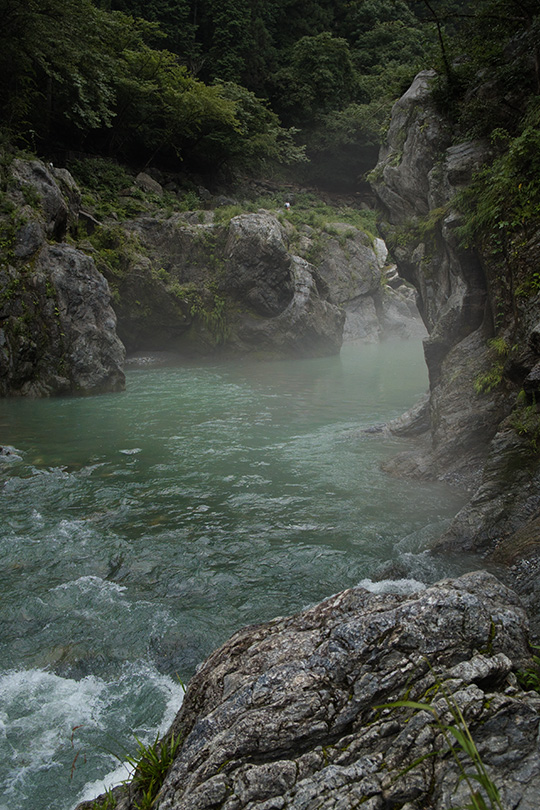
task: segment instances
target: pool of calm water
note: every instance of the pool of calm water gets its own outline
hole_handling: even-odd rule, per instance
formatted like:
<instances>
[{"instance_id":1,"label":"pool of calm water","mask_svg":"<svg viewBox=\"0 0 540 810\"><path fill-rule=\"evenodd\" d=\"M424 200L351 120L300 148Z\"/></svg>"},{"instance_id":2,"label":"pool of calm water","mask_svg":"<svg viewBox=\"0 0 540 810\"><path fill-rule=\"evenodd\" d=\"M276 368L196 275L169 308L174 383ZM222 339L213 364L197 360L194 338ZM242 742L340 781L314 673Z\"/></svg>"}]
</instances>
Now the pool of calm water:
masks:
<instances>
[{"instance_id":1,"label":"pool of calm water","mask_svg":"<svg viewBox=\"0 0 540 810\"><path fill-rule=\"evenodd\" d=\"M409 409L428 386L420 342L410 341L344 347L340 356L299 361L258 362L245 360L213 365L173 364L129 369L125 393L84 398L0 401L0 442L17 448L18 454L0 462L1 547L0 700L0 810L66 810L129 774L121 761L136 748L135 738L151 740L170 723L182 700L182 686L203 658L241 626L294 612L358 582L372 588L410 589L475 567L467 558L432 559L426 549L462 505L462 495L442 484L410 482L390 478L379 469L381 461L410 446L409 441L364 431ZM375 582L382 567L394 561L406 575L400 582Z\"/></svg>"}]
</instances>

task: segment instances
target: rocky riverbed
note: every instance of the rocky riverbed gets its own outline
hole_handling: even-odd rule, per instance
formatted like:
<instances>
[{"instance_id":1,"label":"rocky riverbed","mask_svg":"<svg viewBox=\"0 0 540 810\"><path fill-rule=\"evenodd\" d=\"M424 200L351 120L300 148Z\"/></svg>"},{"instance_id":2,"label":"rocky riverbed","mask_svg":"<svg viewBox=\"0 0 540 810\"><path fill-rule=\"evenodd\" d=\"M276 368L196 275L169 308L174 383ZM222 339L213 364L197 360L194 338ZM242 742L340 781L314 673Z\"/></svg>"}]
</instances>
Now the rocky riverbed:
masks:
<instances>
[{"instance_id":1,"label":"rocky riverbed","mask_svg":"<svg viewBox=\"0 0 540 810\"><path fill-rule=\"evenodd\" d=\"M507 566L503 582L482 571L408 595L370 594L359 587L345 591L296 616L242 630L203 664L166 739L181 742L152 806L166 810L272 810L351 807L447 810L469 802L482 766L501 792L502 806L534 810L540 787L538 736L540 701L537 691L524 692L524 675L532 666L527 609L534 633L538 632L540 513L537 398L540 361L538 294L516 295L503 284L512 269L459 241L460 219L451 202L490 155L484 142L455 143L449 123L432 102L432 73L424 72L395 106L388 137L372 179L385 215L384 235L400 278L416 287L421 315L429 333L424 350L431 384L428 399L409 416L384 428L417 436L417 450L386 465L392 475L444 479L468 491L471 497L438 544L443 550L473 550ZM70 174L35 162L14 161L3 230L7 251L1 270L0 392L4 395L47 395L70 392L89 393L122 388L123 341L130 350L166 348L203 352L255 352L265 356L338 352L347 318L349 334L376 340L384 329L414 316L409 286L387 284L395 272L378 243L344 224L321 234L306 226L296 229L276 213L265 210L237 215L224 225L211 213L135 217L113 229L112 248L74 239L81 204ZM93 805L136 810L146 789L136 779ZM520 246L520 273L536 267L539 239L537 231ZM473 736L481 760L459 749L459 733ZM120 264L102 263L108 249L117 250ZM405 699L427 704L424 708L389 705ZM113 286L113 310L109 288L100 268Z\"/></svg>"}]
</instances>

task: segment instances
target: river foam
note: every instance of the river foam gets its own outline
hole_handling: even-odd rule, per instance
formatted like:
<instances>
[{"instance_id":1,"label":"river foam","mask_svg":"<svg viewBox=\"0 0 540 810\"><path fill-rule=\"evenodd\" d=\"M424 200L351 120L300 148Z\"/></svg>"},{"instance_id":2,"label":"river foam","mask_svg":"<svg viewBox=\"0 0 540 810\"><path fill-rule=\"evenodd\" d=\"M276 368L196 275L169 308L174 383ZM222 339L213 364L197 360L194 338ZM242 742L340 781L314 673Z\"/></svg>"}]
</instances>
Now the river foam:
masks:
<instances>
[{"instance_id":1,"label":"river foam","mask_svg":"<svg viewBox=\"0 0 540 810\"><path fill-rule=\"evenodd\" d=\"M175 672L187 681L204 658L240 627L291 614L359 582L380 589L393 579L392 587L411 588L467 569L468 561L434 558L425 550L462 504L462 496L440 482L400 482L383 474L379 462L408 447L407 441L382 434L366 434L362 428L397 416L413 404L428 384L420 345L399 343L344 349L340 357L261 363L247 361L200 367L147 368L128 371L126 394L30 401L0 401L0 425L21 458L1 466L0 586L3 598L0 637L0 779L9 789L3 810L69 810L80 796L93 795L116 779L126 751L135 751L134 736L150 741L180 706L182 694Z\"/></svg>"},{"instance_id":2,"label":"river foam","mask_svg":"<svg viewBox=\"0 0 540 810\"><path fill-rule=\"evenodd\" d=\"M107 788L124 780L129 774L126 765L120 765L126 753L135 750L134 735L146 743L154 738L157 730L165 731L182 702L183 689L179 681L161 674L147 662L138 662L124 667L120 676L112 682L92 675L76 680L38 669L12 670L0 674L0 770L4 796L0 803L0 810L12 810L16 807L58 807L58 800L54 798L59 783L64 784L66 793L78 792L79 798L94 795L98 782L90 776L98 770L109 775L98 783ZM108 751L103 745L103 736L108 729Z\"/></svg>"}]
</instances>

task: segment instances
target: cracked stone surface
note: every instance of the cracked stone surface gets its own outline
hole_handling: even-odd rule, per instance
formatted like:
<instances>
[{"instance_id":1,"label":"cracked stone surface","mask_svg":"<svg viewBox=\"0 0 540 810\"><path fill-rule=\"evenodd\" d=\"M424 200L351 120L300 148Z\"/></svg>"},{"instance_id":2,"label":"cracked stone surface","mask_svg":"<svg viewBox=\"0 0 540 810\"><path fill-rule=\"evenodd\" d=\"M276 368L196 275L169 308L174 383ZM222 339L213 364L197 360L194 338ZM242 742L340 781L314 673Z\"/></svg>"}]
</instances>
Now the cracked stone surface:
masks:
<instances>
[{"instance_id":1,"label":"cracked stone surface","mask_svg":"<svg viewBox=\"0 0 540 810\"><path fill-rule=\"evenodd\" d=\"M490 777L499 788L503 806L534 810L540 791L540 756L538 745L540 694L520 690L514 673L530 664L526 616L515 593L487 572L476 572L454 580L445 580L414 595L372 594L359 587L347 590L299 614L241 630L207 659L191 682L182 707L169 731L184 740L154 805L161 810L344 810L357 807L379 810L388 808L448 810L470 801L467 784L448 745L455 739L446 730L460 710ZM136 807L138 799L135 787L117 789L118 810ZM457 748L463 771L474 774L472 761ZM423 709L389 705L405 699L426 705Z\"/></svg>"}]
</instances>

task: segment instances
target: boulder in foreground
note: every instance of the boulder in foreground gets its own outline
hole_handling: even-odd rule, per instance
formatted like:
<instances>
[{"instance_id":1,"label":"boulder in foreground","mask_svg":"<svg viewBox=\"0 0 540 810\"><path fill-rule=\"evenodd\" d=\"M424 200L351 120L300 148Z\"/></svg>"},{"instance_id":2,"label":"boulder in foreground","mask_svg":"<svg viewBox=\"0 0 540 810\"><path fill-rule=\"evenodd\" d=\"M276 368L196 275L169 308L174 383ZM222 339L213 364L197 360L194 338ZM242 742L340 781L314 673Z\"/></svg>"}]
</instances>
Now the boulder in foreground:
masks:
<instances>
[{"instance_id":1,"label":"boulder in foreground","mask_svg":"<svg viewBox=\"0 0 540 810\"><path fill-rule=\"evenodd\" d=\"M503 807L536 810L540 793L540 753L538 747L540 694L521 691L514 672L530 665L526 617L515 594L485 571L442 582L414 594L373 594L359 587L345 591L297 615L242 630L208 658L191 682L182 707L169 732L182 737L182 744L153 807L169 810L337 810L361 807L365 810L385 810L389 808L447 810L470 802L468 787L431 710L418 711L405 707L379 708L405 698L429 704L446 726L454 723L449 705L458 706L471 733L490 778L499 787ZM141 799L133 785L115 790L119 810L134 808ZM463 770L475 774L471 760L457 748Z\"/></svg>"}]
</instances>

